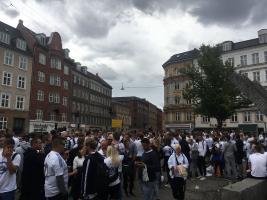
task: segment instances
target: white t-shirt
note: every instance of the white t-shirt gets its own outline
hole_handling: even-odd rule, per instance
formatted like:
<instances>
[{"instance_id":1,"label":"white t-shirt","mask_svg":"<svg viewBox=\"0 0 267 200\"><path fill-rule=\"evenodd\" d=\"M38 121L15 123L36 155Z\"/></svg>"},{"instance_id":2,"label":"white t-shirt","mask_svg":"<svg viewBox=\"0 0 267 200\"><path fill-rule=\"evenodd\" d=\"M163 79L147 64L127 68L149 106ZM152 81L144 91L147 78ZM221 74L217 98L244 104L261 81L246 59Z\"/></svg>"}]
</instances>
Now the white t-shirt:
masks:
<instances>
[{"instance_id":1,"label":"white t-shirt","mask_svg":"<svg viewBox=\"0 0 267 200\"><path fill-rule=\"evenodd\" d=\"M83 165L83 163L85 159L84 157L79 158L77 155L74 159L73 164L73 170L75 170L79 167L82 167Z\"/></svg>"},{"instance_id":2,"label":"white t-shirt","mask_svg":"<svg viewBox=\"0 0 267 200\"><path fill-rule=\"evenodd\" d=\"M141 140L135 140L134 142L136 146L137 150L137 157L142 157L142 156L144 152L143 145L142 147Z\"/></svg>"},{"instance_id":3,"label":"white t-shirt","mask_svg":"<svg viewBox=\"0 0 267 200\"><path fill-rule=\"evenodd\" d=\"M249 156L249 161L251 164L251 175L254 177L267 177L267 168L266 170L267 164L267 153L265 152L264 154L258 153L254 153Z\"/></svg>"},{"instance_id":4,"label":"white t-shirt","mask_svg":"<svg viewBox=\"0 0 267 200\"><path fill-rule=\"evenodd\" d=\"M68 185L68 168L66 163L59 153L55 152L56 151L52 151L46 156L44 164L45 182L45 196L48 197L53 197L59 194L60 192L59 187L58 189L57 183L56 176L59 176L63 175L66 189L67 189Z\"/></svg>"},{"instance_id":5,"label":"white t-shirt","mask_svg":"<svg viewBox=\"0 0 267 200\"><path fill-rule=\"evenodd\" d=\"M13 136L12 140L13 139L15 143L14 149L16 149L19 145L20 143L19 138Z\"/></svg>"},{"instance_id":6,"label":"white t-shirt","mask_svg":"<svg viewBox=\"0 0 267 200\"><path fill-rule=\"evenodd\" d=\"M0 157L0 193L10 192L15 190L17 189L16 178L16 173L10 174L7 167L7 159L4 157L3 156L1 152ZM19 167L21 159L20 155L18 154L17 154L12 161L13 165ZM14 153L13 154L14 156Z\"/></svg>"},{"instance_id":7,"label":"white t-shirt","mask_svg":"<svg viewBox=\"0 0 267 200\"><path fill-rule=\"evenodd\" d=\"M120 165L117 167L113 167L112 164L111 157L107 157L109 158L104 159L104 161L106 165L109 169L109 175L110 177L114 175L115 175L117 169L118 171L119 172L120 172L121 164L120 162ZM118 174L118 178L113 182L109 184L110 188L112 186L114 186L120 183L120 179ZM124 160L123 159L123 156L122 155L118 156L120 157L120 161Z\"/></svg>"}]
</instances>

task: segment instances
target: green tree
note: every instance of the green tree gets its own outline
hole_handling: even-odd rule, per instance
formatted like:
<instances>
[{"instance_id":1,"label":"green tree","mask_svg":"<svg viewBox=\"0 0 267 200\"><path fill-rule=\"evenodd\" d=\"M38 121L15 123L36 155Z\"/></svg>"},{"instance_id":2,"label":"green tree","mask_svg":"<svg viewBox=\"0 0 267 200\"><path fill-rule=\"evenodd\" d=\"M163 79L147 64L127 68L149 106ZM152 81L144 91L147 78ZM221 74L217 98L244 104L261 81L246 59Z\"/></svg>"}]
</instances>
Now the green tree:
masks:
<instances>
[{"instance_id":1,"label":"green tree","mask_svg":"<svg viewBox=\"0 0 267 200\"><path fill-rule=\"evenodd\" d=\"M236 109L243 107L249 103L249 101L240 96L240 92L231 82L230 78L232 73L234 73L233 67L227 62L224 64L221 58L221 49L217 46L214 47L202 45L199 51L198 62L198 66L189 67L181 71L184 75L188 76L191 80L189 85L183 92L184 97L192 101L195 113L207 116L208 117L212 117L217 119L217 127L220 128L222 127L222 122L228 118L234 113Z\"/></svg>"}]
</instances>

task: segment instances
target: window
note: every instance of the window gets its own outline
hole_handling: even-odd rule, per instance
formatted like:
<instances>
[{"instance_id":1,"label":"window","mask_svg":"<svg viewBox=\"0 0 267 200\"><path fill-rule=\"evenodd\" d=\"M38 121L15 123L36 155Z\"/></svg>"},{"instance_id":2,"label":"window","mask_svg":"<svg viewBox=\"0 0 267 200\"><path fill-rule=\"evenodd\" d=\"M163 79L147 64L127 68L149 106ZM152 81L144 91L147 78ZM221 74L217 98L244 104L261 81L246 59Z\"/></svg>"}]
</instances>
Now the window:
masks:
<instances>
[{"instance_id":1,"label":"window","mask_svg":"<svg viewBox=\"0 0 267 200\"><path fill-rule=\"evenodd\" d=\"M176 118L175 116L176 121L180 121L181 115L181 113L180 112L176 112Z\"/></svg>"},{"instance_id":2,"label":"window","mask_svg":"<svg viewBox=\"0 0 267 200\"><path fill-rule=\"evenodd\" d=\"M67 106L68 102L68 98L67 97L63 97L63 105L66 106Z\"/></svg>"},{"instance_id":3,"label":"window","mask_svg":"<svg viewBox=\"0 0 267 200\"><path fill-rule=\"evenodd\" d=\"M1 93L1 99L0 104L1 102L0 107L6 108L9 108L10 106L10 95L6 93Z\"/></svg>"},{"instance_id":4,"label":"window","mask_svg":"<svg viewBox=\"0 0 267 200\"><path fill-rule=\"evenodd\" d=\"M230 42L226 42L222 44L222 47L223 51L230 51L232 48L232 43Z\"/></svg>"},{"instance_id":5,"label":"window","mask_svg":"<svg viewBox=\"0 0 267 200\"><path fill-rule=\"evenodd\" d=\"M231 117L231 122L237 122L237 114L235 112Z\"/></svg>"},{"instance_id":6,"label":"window","mask_svg":"<svg viewBox=\"0 0 267 200\"><path fill-rule=\"evenodd\" d=\"M64 73L65 75L69 75L69 67L64 65Z\"/></svg>"},{"instance_id":7,"label":"window","mask_svg":"<svg viewBox=\"0 0 267 200\"><path fill-rule=\"evenodd\" d=\"M26 88L26 78L23 76L18 76L17 81L17 88L24 89Z\"/></svg>"},{"instance_id":8,"label":"window","mask_svg":"<svg viewBox=\"0 0 267 200\"><path fill-rule=\"evenodd\" d=\"M231 67L232 65L234 68L234 58L232 57L233 58L228 58L228 61Z\"/></svg>"},{"instance_id":9,"label":"window","mask_svg":"<svg viewBox=\"0 0 267 200\"><path fill-rule=\"evenodd\" d=\"M3 72L3 75L2 84L6 86L11 86L12 84L12 74L8 72Z\"/></svg>"},{"instance_id":10,"label":"window","mask_svg":"<svg viewBox=\"0 0 267 200\"><path fill-rule=\"evenodd\" d=\"M187 99L187 103L189 106L192 102L190 98L188 101Z\"/></svg>"},{"instance_id":11,"label":"window","mask_svg":"<svg viewBox=\"0 0 267 200\"><path fill-rule=\"evenodd\" d=\"M9 51L5 51L4 62L4 64L9 65L13 65L13 60L14 54L13 53Z\"/></svg>"},{"instance_id":12,"label":"window","mask_svg":"<svg viewBox=\"0 0 267 200\"><path fill-rule=\"evenodd\" d=\"M180 98L181 100L180 96L175 96L175 104L180 104Z\"/></svg>"},{"instance_id":13,"label":"window","mask_svg":"<svg viewBox=\"0 0 267 200\"><path fill-rule=\"evenodd\" d=\"M56 116L54 112L51 112L50 115L50 121L55 121Z\"/></svg>"},{"instance_id":14,"label":"window","mask_svg":"<svg viewBox=\"0 0 267 200\"><path fill-rule=\"evenodd\" d=\"M252 56L252 64L258 64L259 62L259 54L257 53L253 53Z\"/></svg>"},{"instance_id":15,"label":"window","mask_svg":"<svg viewBox=\"0 0 267 200\"><path fill-rule=\"evenodd\" d=\"M50 85L61 86L61 81L59 76L54 75L50 75Z\"/></svg>"},{"instance_id":16,"label":"window","mask_svg":"<svg viewBox=\"0 0 267 200\"><path fill-rule=\"evenodd\" d=\"M38 90L37 93L37 100L40 101L44 101L44 91L40 90Z\"/></svg>"},{"instance_id":17,"label":"window","mask_svg":"<svg viewBox=\"0 0 267 200\"><path fill-rule=\"evenodd\" d=\"M176 82L175 83L175 90L179 90L180 86L178 81Z\"/></svg>"},{"instance_id":18,"label":"window","mask_svg":"<svg viewBox=\"0 0 267 200\"><path fill-rule=\"evenodd\" d=\"M25 41L21 39L17 39L16 44L16 46L17 48L25 51L26 49L26 41Z\"/></svg>"},{"instance_id":19,"label":"window","mask_svg":"<svg viewBox=\"0 0 267 200\"><path fill-rule=\"evenodd\" d=\"M41 82L45 82L45 73L40 71L38 71L38 81Z\"/></svg>"},{"instance_id":20,"label":"window","mask_svg":"<svg viewBox=\"0 0 267 200\"><path fill-rule=\"evenodd\" d=\"M27 70L28 64L28 58L26 57L20 56L19 59L19 68L23 70Z\"/></svg>"},{"instance_id":21,"label":"window","mask_svg":"<svg viewBox=\"0 0 267 200\"><path fill-rule=\"evenodd\" d=\"M256 113L256 117L257 121L263 121L263 117L264 115L259 111L257 112Z\"/></svg>"},{"instance_id":22,"label":"window","mask_svg":"<svg viewBox=\"0 0 267 200\"><path fill-rule=\"evenodd\" d=\"M41 110L36 110L36 120L42 120L43 118L43 111Z\"/></svg>"},{"instance_id":23,"label":"window","mask_svg":"<svg viewBox=\"0 0 267 200\"><path fill-rule=\"evenodd\" d=\"M188 121L192 121L192 112L187 112L186 115L186 120Z\"/></svg>"},{"instance_id":24,"label":"window","mask_svg":"<svg viewBox=\"0 0 267 200\"><path fill-rule=\"evenodd\" d=\"M52 102L54 102L54 95L51 93L49 93L49 100L50 104Z\"/></svg>"},{"instance_id":25,"label":"window","mask_svg":"<svg viewBox=\"0 0 267 200\"><path fill-rule=\"evenodd\" d=\"M244 76L248 78L248 73L246 72L247 73L243 73L243 77Z\"/></svg>"},{"instance_id":26,"label":"window","mask_svg":"<svg viewBox=\"0 0 267 200\"><path fill-rule=\"evenodd\" d=\"M264 54L264 61L267 62L267 51L265 51Z\"/></svg>"},{"instance_id":27,"label":"window","mask_svg":"<svg viewBox=\"0 0 267 200\"><path fill-rule=\"evenodd\" d=\"M247 55L242 55L240 58L240 62L241 66L246 66L247 64Z\"/></svg>"},{"instance_id":28,"label":"window","mask_svg":"<svg viewBox=\"0 0 267 200\"><path fill-rule=\"evenodd\" d=\"M209 123L210 122L210 118L206 116L202 116L202 123Z\"/></svg>"},{"instance_id":29,"label":"window","mask_svg":"<svg viewBox=\"0 0 267 200\"><path fill-rule=\"evenodd\" d=\"M44 54L40 53L39 56L39 63L43 65L46 65L46 56Z\"/></svg>"},{"instance_id":30,"label":"window","mask_svg":"<svg viewBox=\"0 0 267 200\"><path fill-rule=\"evenodd\" d=\"M251 112L247 111L249 112L244 112L244 121L246 122L250 122L251 120Z\"/></svg>"},{"instance_id":31,"label":"window","mask_svg":"<svg viewBox=\"0 0 267 200\"><path fill-rule=\"evenodd\" d=\"M23 110L24 108L24 102L25 98L22 96L17 96L16 99L16 109L18 109Z\"/></svg>"},{"instance_id":32,"label":"window","mask_svg":"<svg viewBox=\"0 0 267 200\"><path fill-rule=\"evenodd\" d=\"M253 81L257 81L260 82L260 73L258 70L257 72L253 72Z\"/></svg>"},{"instance_id":33,"label":"window","mask_svg":"<svg viewBox=\"0 0 267 200\"><path fill-rule=\"evenodd\" d=\"M1 116L0 117L0 130L8 129L7 128L7 117Z\"/></svg>"},{"instance_id":34,"label":"window","mask_svg":"<svg viewBox=\"0 0 267 200\"><path fill-rule=\"evenodd\" d=\"M61 70L61 61L57 58L53 58L52 56L51 61L50 65L52 67L50 68L54 68L60 70Z\"/></svg>"},{"instance_id":35,"label":"window","mask_svg":"<svg viewBox=\"0 0 267 200\"><path fill-rule=\"evenodd\" d=\"M67 121L67 117L66 113L62 113L62 121L65 122Z\"/></svg>"},{"instance_id":36,"label":"window","mask_svg":"<svg viewBox=\"0 0 267 200\"><path fill-rule=\"evenodd\" d=\"M68 90L68 82L66 81L63 82L64 88L64 89Z\"/></svg>"},{"instance_id":37,"label":"window","mask_svg":"<svg viewBox=\"0 0 267 200\"><path fill-rule=\"evenodd\" d=\"M49 93L49 102L51 103L52 102L56 103L60 103L60 95L59 94L55 94Z\"/></svg>"},{"instance_id":38,"label":"window","mask_svg":"<svg viewBox=\"0 0 267 200\"><path fill-rule=\"evenodd\" d=\"M7 44L10 44L10 35L7 33L1 31L0 34L0 41Z\"/></svg>"},{"instance_id":39,"label":"window","mask_svg":"<svg viewBox=\"0 0 267 200\"><path fill-rule=\"evenodd\" d=\"M60 103L60 95L58 94L54 94L54 103Z\"/></svg>"}]
</instances>

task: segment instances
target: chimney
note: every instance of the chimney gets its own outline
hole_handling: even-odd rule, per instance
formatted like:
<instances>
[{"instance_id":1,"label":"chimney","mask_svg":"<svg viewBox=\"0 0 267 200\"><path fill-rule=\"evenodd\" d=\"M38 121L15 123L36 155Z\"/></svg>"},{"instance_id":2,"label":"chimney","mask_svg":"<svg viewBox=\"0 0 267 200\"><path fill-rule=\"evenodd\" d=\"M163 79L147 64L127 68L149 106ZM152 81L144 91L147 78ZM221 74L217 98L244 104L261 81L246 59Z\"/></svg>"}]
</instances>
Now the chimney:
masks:
<instances>
[{"instance_id":1,"label":"chimney","mask_svg":"<svg viewBox=\"0 0 267 200\"><path fill-rule=\"evenodd\" d=\"M23 20L19 19L19 24L23 25Z\"/></svg>"}]
</instances>

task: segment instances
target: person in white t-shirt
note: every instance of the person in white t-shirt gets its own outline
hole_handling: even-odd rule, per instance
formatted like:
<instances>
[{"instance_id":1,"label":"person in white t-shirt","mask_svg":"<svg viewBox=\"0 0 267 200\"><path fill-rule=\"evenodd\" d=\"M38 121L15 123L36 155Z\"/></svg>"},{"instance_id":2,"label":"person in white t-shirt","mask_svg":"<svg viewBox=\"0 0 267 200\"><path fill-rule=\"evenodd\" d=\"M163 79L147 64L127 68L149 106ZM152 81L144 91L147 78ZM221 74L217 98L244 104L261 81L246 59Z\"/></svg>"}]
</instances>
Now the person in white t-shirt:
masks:
<instances>
[{"instance_id":1,"label":"person in white t-shirt","mask_svg":"<svg viewBox=\"0 0 267 200\"><path fill-rule=\"evenodd\" d=\"M45 182L45 195L47 199L48 200L55 200L53 199L62 200L67 200L68 198L68 191L67 193L68 185L68 169L67 165L65 161L62 157L61 154L65 153L64 152L64 144L65 146L64 138L60 137L54 137L52 143L52 151L46 156L44 164Z\"/></svg>"},{"instance_id":2,"label":"person in white t-shirt","mask_svg":"<svg viewBox=\"0 0 267 200\"><path fill-rule=\"evenodd\" d=\"M142 140L144 136L143 133L138 133L138 137L137 138L134 142L136 146L137 152L136 159L140 161L142 156L144 152L144 151L141 141Z\"/></svg>"},{"instance_id":3,"label":"person in white t-shirt","mask_svg":"<svg viewBox=\"0 0 267 200\"><path fill-rule=\"evenodd\" d=\"M267 155L266 151L264 154L264 150L261 144L257 144L255 147L255 153L251 154L249 157L249 162L248 160L249 165L249 169L250 175L252 178L256 178L263 179L267 178L267 168L266 170L267 162Z\"/></svg>"},{"instance_id":4,"label":"person in white t-shirt","mask_svg":"<svg viewBox=\"0 0 267 200\"><path fill-rule=\"evenodd\" d=\"M20 164L21 158L19 154L15 153L14 152L15 141L11 138L6 138L4 141L3 151L0 155L0 199L3 200L15 200L15 192L17 188L16 177L16 172L18 169Z\"/></svg>"}]
</instances>

